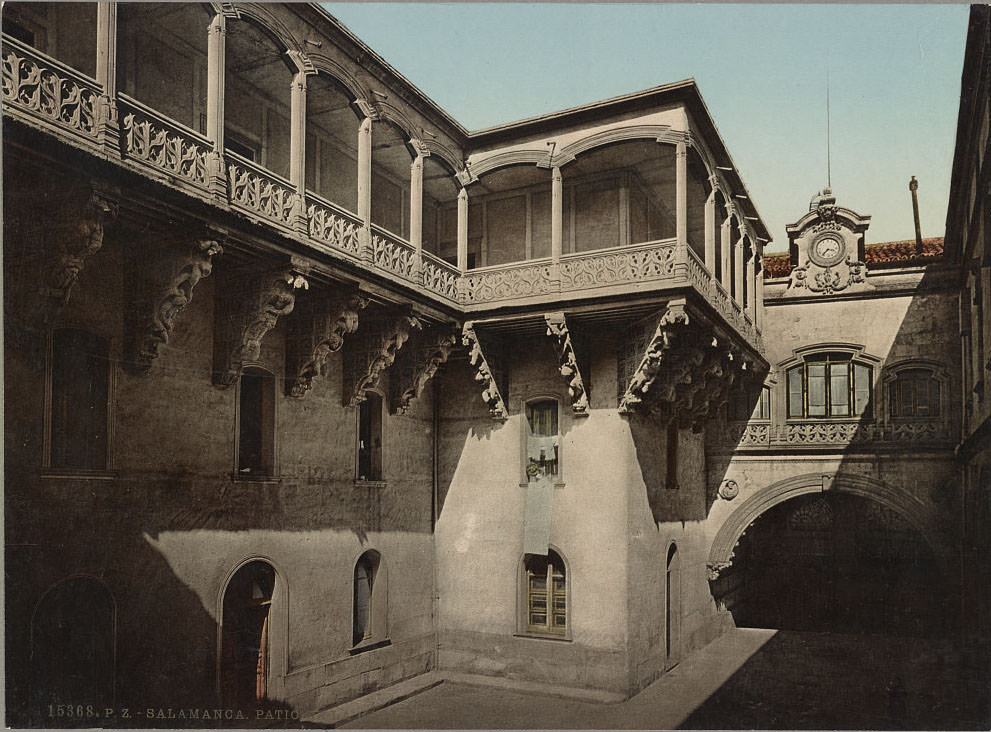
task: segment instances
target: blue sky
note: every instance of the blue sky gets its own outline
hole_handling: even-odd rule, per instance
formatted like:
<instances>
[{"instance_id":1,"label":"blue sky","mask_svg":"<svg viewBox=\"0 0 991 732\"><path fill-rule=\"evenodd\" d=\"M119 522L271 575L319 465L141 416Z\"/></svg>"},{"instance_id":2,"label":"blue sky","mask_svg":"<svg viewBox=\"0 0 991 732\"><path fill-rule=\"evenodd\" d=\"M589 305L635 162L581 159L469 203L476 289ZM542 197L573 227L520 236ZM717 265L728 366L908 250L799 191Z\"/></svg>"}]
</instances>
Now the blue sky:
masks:
<instances>
[{"instance_id":1,"label":"blue sky","mask_svg":"<svg viewBox=\"0 0 991 732\"><path fill-rule=\"evenodd\" d=\"M840 204L873 216L867 242L914 238L908 179L914 174L918 179L923 236L941 236L944 230L968 12L967 5L834 5L498 3L324 3L324 7L468 129L478 129L694 76L725 142L773 236L772 252L788 246L784 227L806 213L811 195L826 184L826 74L829 69L832 149L832 186Z\"/></svg>"}]
</instances>

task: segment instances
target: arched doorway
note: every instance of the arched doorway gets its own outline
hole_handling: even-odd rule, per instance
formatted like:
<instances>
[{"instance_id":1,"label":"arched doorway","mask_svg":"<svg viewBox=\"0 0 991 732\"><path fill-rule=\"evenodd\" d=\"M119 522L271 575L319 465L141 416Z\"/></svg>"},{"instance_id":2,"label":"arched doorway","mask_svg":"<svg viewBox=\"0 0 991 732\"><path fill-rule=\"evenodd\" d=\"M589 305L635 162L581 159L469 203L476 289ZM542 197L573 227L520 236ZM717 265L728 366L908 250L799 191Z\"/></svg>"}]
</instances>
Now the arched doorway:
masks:
<instances>
[{"instance_id":1,"label":"arched doorway","mask_svg":"<svg viewBox=\"0 0 991 732\"><path fill-rule=\"evenodd\" d=\"M102 583L92 577L74 577L60 582L46 593L36 608L32 621L31 649L32 683L32 723L44 725L52 723L48 705L62 705L76 699L98 711L114 705L116 609L113 598ZM93 720L82 715L77 726L90 726ZM72 726L72 719L58 719L61 727L64 721Z\"/></svg>"},{"instance_id":2,"label":"arched doorway","mask_svg":"<svg viewBox=\"0 0 991 732\"><path fill-rule=\"evenodd\" d=\"M938 558L917 530L893 509L867 497L836 492L805 493L776 504L762 513L740 537L731 565L713 585L714 594L730 609L738 626L765 627L791 630L919 636L943 635L952 627L943 608L947 594Z\"/></svg>"},{"instance_id":3,"label":"arched doorway","mask_svg":"<svg viewBox=\"0 0 991 732\"><path fill-rule=\"evenodd\" d=\"M680 559L677 545L672 543L668 550L666 563L665 582L665 668L669 669L678 663L680 659L681 640L680 636L681 620L681 598Z\"/></svg>"},{"instance_id":4,"label":"arched doorway","mask_svg":"<svg viewBox=\"0 0 991 732\"><path fill-rule=\"evenodd\" d=\"M234 575L228 583L223 599L221 643L221 699L225 708L247 709L269 698L269 683L272 660L271 646L272 626L272 604L277 578L274 568L266 562L258 560L245 564Z\"/></svg>"}]
</instances>

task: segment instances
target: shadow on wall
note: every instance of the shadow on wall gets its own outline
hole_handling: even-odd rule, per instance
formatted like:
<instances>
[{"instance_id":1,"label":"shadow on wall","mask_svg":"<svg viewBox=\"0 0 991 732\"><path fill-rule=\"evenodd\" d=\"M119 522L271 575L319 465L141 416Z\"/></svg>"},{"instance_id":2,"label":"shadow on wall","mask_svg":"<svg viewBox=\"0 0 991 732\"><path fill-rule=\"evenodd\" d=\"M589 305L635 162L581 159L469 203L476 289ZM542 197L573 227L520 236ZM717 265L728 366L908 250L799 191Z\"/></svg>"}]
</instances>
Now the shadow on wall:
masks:
<instances>
[{"instance_id":1,"label":"shadow on wall","mask_svg":"<svg viewBox=\"0 0 991 732\"><path fill-rule=\"evenodd\" d=\"M960 507L956 475L949 463L959 423L959 345L956 341L956 297L950 293L946 272L932 265L905 309L886 350L869 354L881 360L874 368L871 397L858 422L838 425L845 431L815 442L815 438L779 449L814 459L840 452L840 465L826 477L819 491L782 492L778 499L765 501L760 514L747 520L730 557L709 555L710 564L732 561L709 586L718 607L730 610L737 624L833 632L908 634L935 637L951 634L959 622L958 577L951 569ZM942 383L939 415L907 418L891 408L892 378L899 364L936 360L948 379ZM730 456L710 464L709 486L719 487L729 472ZM912 453L942 451L944 459L935 467L921 470ZM751 508L738 501L723 526ZM763 456L769 466L775 457L761 448L750 448L755 459ZM876 487L864 493L855 487L866 480ZM821 433L829 435L830 420L823 418ZM796 473L807 473L809 464L797 463ZM776 388L783 391L785 375L779 373ZM770 424L769 430L801 427ZM726 429L724 423L710 423L710 429ZM858 342L856 329L846 341ZM749 449L737 442L732 451ZM882 439L886 447L872 445ZM822 305L824 317L830 305Z\"/></svg>"}]
</instances>

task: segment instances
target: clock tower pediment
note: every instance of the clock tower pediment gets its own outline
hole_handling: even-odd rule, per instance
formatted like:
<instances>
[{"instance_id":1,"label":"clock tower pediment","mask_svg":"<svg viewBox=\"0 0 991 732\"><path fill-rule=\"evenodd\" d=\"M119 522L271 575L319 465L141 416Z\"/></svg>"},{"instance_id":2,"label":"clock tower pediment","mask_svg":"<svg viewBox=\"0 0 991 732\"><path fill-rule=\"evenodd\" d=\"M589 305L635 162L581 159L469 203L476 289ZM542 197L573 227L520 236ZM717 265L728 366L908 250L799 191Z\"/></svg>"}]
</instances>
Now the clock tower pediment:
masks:
<instances>
[{"instance_id":1,"label":"clock tower pediment","mask_svg":"<svg viewBox=\"0 0 991 732\"><path fill-rule=\"evenodd\" d=\"M812 198L809 212L795 223L785 228L789 237L792 271L787 293L791 295L829 295L842 292L862 292L873 288L866 280L866 267L864 261L864 237L871 216L863 216L845 207L837 206L835 195L827 188Z\"/></svg>"}]
</instances>

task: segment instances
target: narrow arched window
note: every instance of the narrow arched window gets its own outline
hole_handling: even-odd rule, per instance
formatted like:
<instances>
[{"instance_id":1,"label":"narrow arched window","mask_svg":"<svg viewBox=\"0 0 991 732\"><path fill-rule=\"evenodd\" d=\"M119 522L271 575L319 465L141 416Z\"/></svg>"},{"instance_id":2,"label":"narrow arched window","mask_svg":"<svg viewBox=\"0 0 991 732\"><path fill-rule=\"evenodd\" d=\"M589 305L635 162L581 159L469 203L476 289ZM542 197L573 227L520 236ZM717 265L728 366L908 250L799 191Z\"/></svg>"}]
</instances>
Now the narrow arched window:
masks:
<instances>
[{"instance_id":1,"label":"narrow arched window","mask_svg":"<svg viewBox=\"0 0 991 732\"><path fill-rule=\"evenodd\" d=\"M379 481L383 479L382 464L382 445L383 401L381 396L374 392L366 392L364 400L359 404L358 412L357 459L357 477L360 480Z\"/></svg>"},{"instance_id":2,"label":"narrow arched window","mask_svg":"<svg viewBox=\"0 0 991 732\"><path fill-rule=\"evenodd\" d=\"M50 466L56 468L91 470L106 470L108 461L109 401L110 370L108 342L99 336L78 329L57 329L52 333L50 424Z\"/></svg>"},{"instance_id":3,"label":"narrow arched window","mask_svg":"<svg viewBox=\"0 0 991 732\"><path fill-rule=\"evenodd\" d=\"M387 641L388 599L388 576L381 556L376 550L370 550L363 553L355 563L353 575L353 601L352 646L356 649L365 649L371 646L378 646Z\"/></svg>"},{"instance_id":4,"label":"narrow arched window","mask_svg":"<svg viewBox=\"0 0 991 732\"><path fill-rule=\"evenodd\" d=\"M560 556L552 550L548 550L548 555L528 555L524 563L525 627L527 632L539 634L565 635L567 631L567 590L565 565Z\"/></svg>"},{"instance_id":5,"label":"narrow arched window","mask_svg":"<svg viewBox=\"0 0 991 732\"><path fill-rule=\"evenodd\" d=\"M888 384L888 404L890 416L895 418L916 417L928 418L940 416L940 405L941 385L931 370L918 368L899 371L894 381Z\"/></svg>"},{"instance_id":6,"label":"narrow arched window","mask_svg":"<svg viewBox=\"0 0 991 732\"><path fill-rule=\"evenodd\" d=\"M243 477L270 476L274 475L275 455L274 443L275 425L275 380L272 374L260 368L246 368L241 377L239 395L238 474Z\"/></svg>"}]
</instances>

